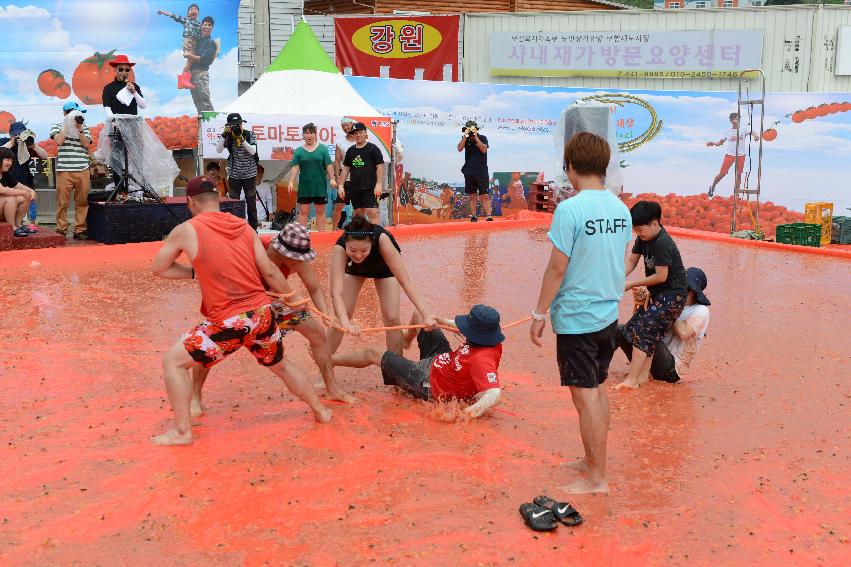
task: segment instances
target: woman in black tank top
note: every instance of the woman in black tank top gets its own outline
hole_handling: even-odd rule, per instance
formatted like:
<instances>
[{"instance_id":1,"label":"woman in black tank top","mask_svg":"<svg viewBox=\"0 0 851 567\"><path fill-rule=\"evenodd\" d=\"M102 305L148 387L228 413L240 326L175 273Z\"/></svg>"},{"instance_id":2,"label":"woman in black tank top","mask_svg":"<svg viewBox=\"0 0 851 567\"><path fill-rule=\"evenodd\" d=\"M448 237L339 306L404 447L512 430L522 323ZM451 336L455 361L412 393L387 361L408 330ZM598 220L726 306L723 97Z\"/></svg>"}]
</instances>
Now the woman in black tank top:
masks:
<instances>
[{"instance_id":1,"label":"woman in black tank top","mask_svg":"<svg viewBox=\"0 0 851 567\"><path fill-rule=\"evenodd\" d=\"M427 325L436 324L436 320L429 312L413 286L401 255L401 249L392 235L379 225L374 225L362 216L356 216L346 226L343 234L334 246L330 269L331 295L334 310L343 327L356 335L361 331L351 321L363 283L368 278L374 279L384 326L400 326L400 288L403 289ZM402 331L386 331L386 349L402 355ZM336 351L342 340L343 333L334 329L328 329L328 345L332 354Z\"/></svg>"}]
</instances>

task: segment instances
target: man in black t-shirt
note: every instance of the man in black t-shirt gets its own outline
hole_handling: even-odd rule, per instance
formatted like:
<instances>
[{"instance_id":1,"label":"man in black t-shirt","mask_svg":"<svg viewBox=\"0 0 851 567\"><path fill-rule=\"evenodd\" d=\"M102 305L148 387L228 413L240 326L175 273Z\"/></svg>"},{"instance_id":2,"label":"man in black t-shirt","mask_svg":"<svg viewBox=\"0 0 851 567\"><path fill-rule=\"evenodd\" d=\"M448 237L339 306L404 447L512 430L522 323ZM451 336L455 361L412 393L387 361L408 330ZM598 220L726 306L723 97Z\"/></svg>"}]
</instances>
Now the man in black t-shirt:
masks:
<instances>
[{"instance_id":1,"label":"man in black t-shirt","mask_svg":"<svg viewBox=\"0 0 851 567\"><path fill-rule=\"evenodd\" d=\"M380 149L374 144L367 142L367 129L363 123L357 122L352 128L356 143L347 150L338 182L338 193L340 198L351 202L355 215L365 215L372 224L380 224L378 205L378 199L382 197L382 181L384 177L384 160ZM344 187L344 183L348 176L349 182Z\"/></svg>"},{"instance_id":2,"label":"man in black t-shirt","mask_svg":"<svg viewBox=\"0 0 851 567\"><path fill-rule=\"evenodd\" d=\"M489 177L487 160L488 142L486 137L478 134L478 126L475 121L469 120L462 130L462 137L457 146L458 152L465 151L465 162L461 170L464 175L465 185L465 192L469 200L472 223L477 221L478 204L480 203L487 217L486 221L492 221L491 214L491 202L488 194L489 184Z\"/></svg>"}]
</instances>

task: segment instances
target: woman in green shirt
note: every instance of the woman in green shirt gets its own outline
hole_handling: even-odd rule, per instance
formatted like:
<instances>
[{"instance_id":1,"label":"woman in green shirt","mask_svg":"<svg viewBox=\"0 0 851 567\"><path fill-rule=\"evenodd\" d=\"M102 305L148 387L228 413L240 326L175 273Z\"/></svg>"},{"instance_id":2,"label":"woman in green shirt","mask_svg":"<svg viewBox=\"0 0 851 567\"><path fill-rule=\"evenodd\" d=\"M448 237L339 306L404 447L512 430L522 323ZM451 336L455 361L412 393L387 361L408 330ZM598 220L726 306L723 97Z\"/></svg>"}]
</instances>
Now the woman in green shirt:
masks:
<instances>
[{"instance_id":1,"label":"woman in green shirt","mask_svg":"<svg viewBox=\"0 0 851 567\"><path fill-rule=\"evenodd\" d=\"M317 231L324 231L326 227L325 206L327 202L327 185L326 180L330 181L331 187L335 189L337 185L333 170L333 163L326 145L318 143L316 127L312 122L303 127L303 145L295 149L291 163L292 169L289 182L289 192L293 194L296 177L299 177L297 200L298 206L298 222L306 227L311 203L316 207Z\"/></svg>"}]
</instances>

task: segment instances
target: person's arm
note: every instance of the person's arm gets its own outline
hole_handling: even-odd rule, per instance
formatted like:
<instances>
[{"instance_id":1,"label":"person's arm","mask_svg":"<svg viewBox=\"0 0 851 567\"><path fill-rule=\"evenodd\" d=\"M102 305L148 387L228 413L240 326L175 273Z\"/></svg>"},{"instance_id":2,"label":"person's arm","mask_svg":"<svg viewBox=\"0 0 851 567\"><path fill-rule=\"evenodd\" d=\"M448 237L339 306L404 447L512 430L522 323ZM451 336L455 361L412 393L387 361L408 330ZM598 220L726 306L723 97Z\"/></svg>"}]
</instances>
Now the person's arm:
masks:
<instances>
[{"instance_id":1,"label":"person's arm","mask_svg":"<svg viewBox=\"0 0 851 567\"><path fill-rule=\"evenodd\" d=\"M696 331L694 327L688 322L688 319L683 320L677 319L674 323L672 327L672 331L679 339L684 340L696 335Z\"/></svg>"},{"instance_id":2,"label":"person's arm","mask_svg":"<svg viewBox=\"0 0 851 567\"><path fill-rule=\"evenodd\" d=\"M467 137L462 134L461 140L459 142L457 146L457 151L459 152L463 151L466 144L467 138Z\"/></svg>"},{"instance_id":3,"label":"person's arm","mask_svg":"<svg viewBox=\"0 0 851 567\"><path fill-rule=\"evenodd\" d=\"M113 120L114 114L110 106L104 105L104 111L106 116L106 120L109 121Z\"/></svg>"},{"instance_id":4,"label":"person's arm","mask_svg":"<svg viewBox=\"0 0 851 567\"><path fill-rule=\"evenodd\" d=\"M132 82L127 83L131 88L131 92L132 92L138 108L142 108L142 109L146 108L146 102L141 93L141 89Z\"/></svg>"},{"instance_id":5,"label":"person's arm","mask_svg":"<svg viewBox=\"0 0 851 567\"><path fill-rule=\"evenodd\" d=\"M717 142L707 142L706 145L709 146L720 146L724 144L727 140L727 138L723 138Z\"/></svg>"},{"instance_id":6,"label":"person's arm","mask_svg":"<svg viewBox=\"0 0 851 567\"><path fill-rule=\"evenodd\" d=\"M343 159L344 156L342 150L339 145L336 145L335 148L334 167L335 175L338 175L341 171Z\"/></svg>"},{"instance_id":7,"label":"person's arm","mask_svg":"<svg viewBox=\"0 0 851 567\"><path fill-rule=\"evenodd\" d=\"M653 275L626 282L625 287L625 291L628 291L633 288L642 286L647 287L664 283L667 279L669 270L669 266L661 266L657 265L655 268L655 272Z\"/></svg>"},{"instance_id":8,"label":"person's arm","mask_svg":"<svg viewBox=\"0 0 851 567\"><path fill-rule=\"evenodd\" d=\"M627 257L625 261L625 276L629 276L633 272L637 265L640 259L640 254L635 253L631 252Z\"/></svg>"},{"instance_id":9,"label":"person's arm","mask_svg":"<svg viewBox=\"0 0 851 567\"><path fill-rule=\"evenodd\" d=\"M1 146L8 149L12 149L14 145L15 141L15 137L12 137L8 140Z\"/></svg>"},{"instance_id":10,"label":"person's arm","mask_svg":"<svg viewBox=\"0 0 851 567\"><path fill-rule=\"evenodd\" d=\"M474 133L473 136L474 141L476 145L480 152L485 153L487 153L488 149L488 147L479 137L477 133Z\"/></svg>"},{"instance_id":11,"label":"person's arm","mask_svg":"<svg viewBox=\"0 0 851 567\"><path fill-rule=\"evenodd\" d=\"M256 141L251 142L247 135L243 142L243 147L250 155L254 156L257 151Z\"/></svg>"},{"instance_id":12,"label":"person's arm","mask_svg":"<svg viewBox=\"0 0 851 567\"><path fill-rule=\"evenodd\" d=\"M300 168L299 165L291 164L291 168L288 185L288 190L291 195L295 190L294 184L297 177L298 177Z\"/></svg>"},{"instance_id":13,"label":"person's arm","mask_svg":"<svg viewBox=\"0 0 851 567\"><path fill-rule=\"evenodd\" d=\"M471 418L478 418L500 402L501 396L501 388L492 388L476 394L477 402L462 410Z\"/></svg>"},{"instance_id":14,"label":"person's arm","mask_svg":"<svg viewBox=\"0 0 851 567\"><path fill-rule=\"evenodd\" d=\"M35 141L32 145L27 148L34 150L33 151L39 159L48 159L49 155L42 147L38 145Z\"/></svg>"},{"instance_id":15,"label":"person's arm","mask_svg":"<svg viewBox=\"0 0 851 567\"><path fill-rule=\"evenodd\" d=\"M183 248L185 240L188 236L188 226L184 223L174 228L167 237L163 245L154 257L151 268L153 273L158 276L167 279L193 279L194 272L192 268L176 262L178 258L183 252Z\"/></svg>"},{"instance_id":16,"label":"person's arm","mask_svg":"<svg viewBox=\"0 0 851 567\"><path fill-rule=\"evenodd\" d=\"M337 184L337 190L339 198L344 198L344 192L345 188L344 187L345 181L349 174L350 168L344 165L342 168Z\"/></svg>"},{"instance_id":17,"label":"person's arm","mask_svg":"<svg viewBox=\"0 0 851 567\"><path fill-rule=\"evenodd\" d=\"M256 233L253 240L255 263L259 271L262 278L272 291L281 294L290 294L292 290L280 270L270 259L258 235Z\"/></svg>"},{"instance_id":18,"label":"person's arm","mask_svg":"<svg viewBox=\"0 0 851 567\"><path fill-rule=\"evenodd\" d=\"M546 312L556 295L562 283L569 264L569 257L553 245L549 262L543 276L538 301L535 308L535 313L542 315ZM532 343L538 346L542 346L541 338L547 321L542 317L540 320L533 320L530 330L530 335Z\"/></svg>"},{"instance_id":19,"label":"person's arm","mask_svg":"<svg viewBox=\"0 0 851 567\"><path fill-rule=\"evenodd\" d=\"M52 131L50 136L58 146L62 146L64 143L66 138L63 130L61 126L57 130L55 127Z\"/></svg>"},{"instance_id":20,"label":"person's arm","mask_svg":"<svg viewBox=\"0 0 851 567\"><path fill-rule=\"evenodd\" d=\"M303 284L316 308L329 317L333 317L334 313L330 310L318 279L312 266L306 262L302 262L295 270Z\"/></svg>"},{"instance_id":21,"label":"person's arm","mask_svg":"<svg viewBox=\"0 0 851 567\"><path fill-rule=\"evenodd\" d=\"M412 284L403 259L401 255L386 235L382 234L379 238L379 250L385 262L397 280L409 299L420 314L427 329L432 329L438 322L435 316L431 315L421 297Z\"/></svg>"},{"instance_id":22,"label":"person's arm","mask_svg":"<svg viewBox=\"0 0 851 567\"><path fill-rule=\"evenodd\" d=\"M220 153L224 151L225 147L225 139L223 135L220 135L217 144L216 149L217 153Z\"/></svg>"},{"instance_id":23,"label":"person's arm","mask_svg":"<svg viewBox=\"0 0 851 567\"><path fill-rule=\"evenodd\" d=\"M91 135L88 128L82 125L77 125L79 136L80 142L84 149L90 152L92 141Z\"/></svg>"},{"instance_id":24,"label":"person's arm","mask_svg":"<svg viewBox=\"0 0 851 567\"><path fill-rule=\"evenodd\" d=\"M359 327L351 322L348 316L347 309L343 298L342 291L346 264L348 259L344 248L335 244L333 248L330 269L330 283L331 299L335 314L340 322L340 326L355 335L359 335L360 331Z\"/></svg>"},{"instance_id":25,"label":"person's arm","mask_svg":"<svg viewBox=\"0 0 851 567\"><path fill-rule=\"evenodd\" d=\"M334 171L334 164L329 163L326 168L327 177L332 188L333 189L337 189L338 184L335 178Z\"/></svg>"},{"instance_id":26,"label":"person's arm","mask_svg":"<svg viewBox=\"0 0 851 567\"><path fill-rule=\"evenodd\" d=\"M376 177L377 179L374 191L376 198L380 197L382 192L382 183L385 167L384 162L376 165Z\"/></svg>"}]
</instances>

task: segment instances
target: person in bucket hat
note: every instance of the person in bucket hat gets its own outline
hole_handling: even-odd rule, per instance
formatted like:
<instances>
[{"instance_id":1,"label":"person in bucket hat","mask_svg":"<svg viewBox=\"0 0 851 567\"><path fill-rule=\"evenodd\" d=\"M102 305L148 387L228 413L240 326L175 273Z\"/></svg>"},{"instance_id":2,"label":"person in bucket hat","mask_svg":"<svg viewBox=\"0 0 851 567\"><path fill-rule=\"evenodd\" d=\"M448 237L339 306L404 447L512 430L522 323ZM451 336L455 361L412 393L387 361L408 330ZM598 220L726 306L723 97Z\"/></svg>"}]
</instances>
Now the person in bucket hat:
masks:
<instances>
[{"instance_id":1,"label":"person in bucket hat","mask_svg":"<svg viewBox=\"0 0 851 567\"><path fill-rule=\"evenodd\" d=\"M384 385L394 385L422 400L446 401L452 399L475 401L463 410L464 417L477 418L499 403L501 396L501 388L498 375L504 337L500 325L500 315L494 308L481 304L473 306L469 313L455 316L454 320L445 319L440 322L455 329L466 340L459 348L452 350L445 334L440 330L419 330L415 336L413 332L406 335L406 343L410 344L416 337L420 354L418 361L412 361L391 351L382 351L371 348L356 352L333 355L334 366L362 368L372 365L381 367ZM410 323L415 326L422 321L416 311Z\"/></svg>"},{"instance_id":2,"label":"person in bucket hat","mask_svg":"<svg viewBox=\"0 0 851 567\"><path fill-rule=\"evenodd\" d=\"M709 308L711 303L704 291L707 286L706 274L700 268L691 267L686 270L688 295L682 312L673 324L672 329L656 346L656 351L652 359L650 374L653 379L673 383L678 382L687 372L699 349L708 329L710 317ZM624 325L618 325L617 344L631 361L632 344L627 335Z\"/></svg>"},{"instance_id":3,"label":"person in bucket hat","mask_svg":"<svg viewBox=\"0 0 851 567\"><path fill-rule=\"evenodd\" d=\"M311 263L316 258L316 252L311 247L311 237L306 227L295 221L286 225L272 240L266 250L267 256L281 271L286 280L293 273L297 274L316 308L333 318L333 314L328 305L316 274ZM325 329L316 319L312 318L308 310L304 307L292 309L277 300L272 302L272 307L279 329L283 336L294 330L307 339L310 345L310 353L323 378L325 385L327 398L348 403L356 400L338 386L326 341ZM192 407L193 414L200 415L202 411L201 403L202 389L210 368L196 367L193 370L193 384Z\"/></svg>"}]
</instances>

